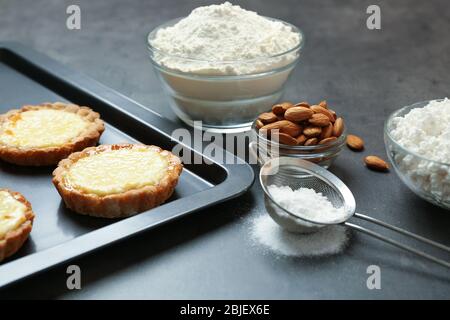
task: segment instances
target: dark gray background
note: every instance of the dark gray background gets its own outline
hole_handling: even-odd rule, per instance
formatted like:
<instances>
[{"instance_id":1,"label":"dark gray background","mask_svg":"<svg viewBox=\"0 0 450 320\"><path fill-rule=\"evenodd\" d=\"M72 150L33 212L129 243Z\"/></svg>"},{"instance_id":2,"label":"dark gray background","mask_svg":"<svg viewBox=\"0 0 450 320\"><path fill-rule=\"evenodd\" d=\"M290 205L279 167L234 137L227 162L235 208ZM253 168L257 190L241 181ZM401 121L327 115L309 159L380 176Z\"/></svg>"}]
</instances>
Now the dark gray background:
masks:
<instances>
[{"instance_id":1,"label":"dark gray background","mask_svg":"<svg viewBox=\"0 0 450 320\"><path fill-rule=\"evenodd\" d=\"M246 195L75 261L83 269L82 291L67 291L65 265L0 291L1 298L53 298L76 299L129 298L257 298L269 299L328 298L450 298L449 271L360 234L354 234L348 248L340 255L310 259L281 258L252 242L249 233L252 218L263 214L261 190L257 183ZM355 194L359 211L387 221L450 245L450 213L426 203L415 196L402 184L394 172L383 174L368 171L361 163L362 156L370 153L385 156L382 129L384 119L395 109L413 102L449 96L450 68L450 13L448 1L255 1L234 1L261 14L288 21L300 27L306 35L306 46L300 63L287 87L286 99L316 101L325 99L345 117L350 131L365 138L368 150L359 154L345 150L331 170L346 182ZM166 20L187 14L195 7L213 2L152 0L138 1L101 0L87 1L0 1L0 40L20 41L96 79L171 119L175 119L147 58L145 43L146 33ZM65 28L66 8L69 4L79 4L82 11L82 30L70 31ZM382 30L371 31L366 28L366 9L369 4L379 4L382 11ZM382 290L368 290L366 286L366 268L372 264L380 265L382 274Z\"/></svg>"}]
</instances>

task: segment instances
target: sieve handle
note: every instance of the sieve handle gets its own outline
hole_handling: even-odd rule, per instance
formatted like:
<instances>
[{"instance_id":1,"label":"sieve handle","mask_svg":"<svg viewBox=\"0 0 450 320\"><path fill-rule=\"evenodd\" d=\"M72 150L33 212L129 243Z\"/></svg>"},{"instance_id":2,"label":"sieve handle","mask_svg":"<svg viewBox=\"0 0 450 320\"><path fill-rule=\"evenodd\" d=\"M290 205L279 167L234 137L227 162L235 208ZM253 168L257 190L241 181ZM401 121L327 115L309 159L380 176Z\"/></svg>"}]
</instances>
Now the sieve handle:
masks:
<instances>
[{"instance_id":1,"label":"sieve handle","mask_svg":"<svg viewBox=\"0 0 450 320\"><path fill-rule=\"evenodd\" d=\"M410 237L427 244L450 253L450 247L446 246L442 244L431 240L408 231L381 221L372 217L357 213L355 213L354 216L363 220L365 220L384 227L391 230L395 231L399 233Z\"/></svg>"},{"instance_id":2,"label":"sieve handle","mask_svg":"<svg viewBox=\"0 0 450 320\"><path fill-rule=\"evenodd\" d=\"M345 222L344 225L361 232L371 236L385 242L409 252L434 262L450 269L450 263L446 261L416 249L384 236L378 233L358 225L352 224L354 223ZM402 234L411 235L411 233L402 229L389 225L386 228L397 231ZM423 241L429 244L431 243L436 244L435 242L419 236L415 235L413 238L420 240L426 239L428 241ZM449 248L439 243L439 248L444 247L447 252ZM378 221L373 223L381 222L384 227L385 222Z\"/></svg>"}]
</instances>

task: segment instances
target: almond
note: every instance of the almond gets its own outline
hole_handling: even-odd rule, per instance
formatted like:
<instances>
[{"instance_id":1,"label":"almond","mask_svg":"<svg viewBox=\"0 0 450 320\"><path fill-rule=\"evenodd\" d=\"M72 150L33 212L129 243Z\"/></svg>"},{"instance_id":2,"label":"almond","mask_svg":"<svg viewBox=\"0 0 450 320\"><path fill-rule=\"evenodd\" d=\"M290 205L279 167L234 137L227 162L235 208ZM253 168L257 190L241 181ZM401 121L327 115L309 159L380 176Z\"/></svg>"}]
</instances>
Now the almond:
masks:
<instances>
[{"instance_id":1,"label":"almond","mask_svg":"<svg viewBox=\"0 0 450 320\"><path fill-rule=\"evenodd\" d=\"M322 128L322 131L320 137L321 140L331 137L333 134L333 124L331 123L327 126Z\"/></svg>"},{"instance_id":2,"label":"almond","mask_svg":"<svg viewBox=\"0 0 450 320\"><path fill-rule=\"evenodd\" d=\"M308 102L304 101L300 102L294 105L297 107L304 107L309 108L310 106Z\"/></svg>"},{"instance_id":3,"label":"almond","mask_svg":"<svg viewBox=\"0 0 450 320\"><path fill-rule=\"evenodd\" d=\"M317 145L318 141L318 139L316 138L311 138L307 140L306 140L304 144L304 146L310 146Z\"/></svg>"},{"instance_id":4,"label":"almond","mask_svg":"<svg viewBox=\"0 0 450 320\"><path fill-rule=\"evenodd\" d=\"M298 146L299 145L303 145L304 143L307 139L305 135L303 134L300 135L296 138Z\"/></svg>"},{"instance_id":5,"label":"almond","mask_svg":"<svg viewBox=\"0 0 450 320\"><path fill-rule=\"evenodd\" d=\"M337 116L335 111L330 109L326 109L333 115L334 119L333 123L337 118Z\"/></svg>"},{"instance_id":6,"label":"almond","mask_svg":"<svg viewBox=\"0 0 450 320\"><path fill-rule=\"evenodd\" d=\"M268 124L264 125L260 130L260 132L264 131L268 131L268 133L273 130L279 130L284 124L281 122L286 120L281 120Z\"/></svg>"},{"instance_id":7,"label":"almond","mask_svg":"<svg viewBox=\"0 0 450 320\"><path fill-rule=\"evenodd\" d=\"M280 132L285 133L291 136L292 137L297 137L302 131L302 127L299 125L288 120L282 120L285 125L280 129Z\"/></svg>"},{"instance_id":8,"label":"almond","mask_svg":"<svg viewBox=\"0 0 450 320\"><path fill-rule=\"evenodd\" d=\"M260 114L258 118L262 123L266 124L274 122L278 120L277 116L274 113L270 112L267 112Z\"/></svg>"},{"instance_id":9,"label":"almond","mask_svg":"<svg viewBox=\"0 0 450 320\"><path fill-rule=\"evenodd\" d=\"M329 125L330 121L330 119L325 115L321 113L316 113L312 115L312 117L307 121L313 125L320 127L324 127Z\"/></svg>"},{"instance_id":10,"label":"almond","mask_svg":"<svg viewBox=\"0 0 450 320\"><path fill-rule=\"evenodd\" d=\"M319 105L320 106L326 109L328 108L327 102L328 101L324 100L320 102Z\"/></svg>"},{"instance_id":11,"label":"almond","mask_svg":"<svg viewBox=\"0 0 450 320\"><path fill-rule=\"evenodd\" d=\"M279 132L287 134L293 137L297 136L301 133L302 129L303 128L299 125L290 121L286 120L281 120L266 125L261 128L260 130L266 131L269 133L274 130L278 130Z\"/></svg>"},{"instance_id":12,"label":"almond","mask_svg":"<svg viewBox=\"0 0 450 320\"><path fill-rule=\"evenodd\" d=\"M287 109L284 115L286 119L291 121L298 122L306 120L312 117L314 113L313 111L308 108L304 107L294 107Z\"/></svg>"},{"instance_id":13,"label":"almond","mask_svg":"<svg viewBox=\"0 0 450 320\"><path fill-rule=\"evenodd\" d=\"M256 128L259 129L264 126L264 123L258 119L257 119L255 123Z\"/></svg>"},{"instance_id":14,"label":"almond","mask_svg":"<svg viewBox=\"0 0 450 320\"><path fill-rule=\"evenodd\" d=\"M294 105L292 103L288 102L285 102L277 104L272 107L272 112L277 115L283 115L287 109L292 108Z\"/></svg>"},{"instance_id":15,"label":"almond","mask_svg":"<svg viewBox=\"0 0 450 320\"><path fill-rule=\"evenodd\" d=\"M319 143L320 145L329 143L334 141L338 139L335 137L329 137L321 140L320 141Z\"/></svg>"},{"instance_id":16,"label":"almond","mask_svg":"<svg viewBox=\"0 0 450 320\"><path fill-rule=\"evenodd\" d=\"M340 118L337 118L334 124L333 131L333 136L337 137L341 136L344 130L344 123L343 118L339 117Z\"/></svg>"},{"instance_id":17,"label":"almond","mask_svg":"<svg viewBox=\"0 0 450 320\"><path fill-rule=\"evenodd\" d=\"M296 145L298 144L297 140L293 137L287 134L280 132L272 134L272 140L276 141L281 144L292 145Z\"/></svg>"},{"instance_id":18,"label":"almond","mask_svg":"<svg viewBox=\"0 0 450 320\"><path fill-rule=\"evenodd\" d=\"M322 131L323 130L319 127L315 126L308 126L303 130L303 134L307 137L309 138L312 137L316 137L320 135Z\"/></svg>"},{"instance_id":19,"label":"almond","mask_svg":"<svg viewBox=\"0 0 450 320\"><path fill-rule=\"evenodd\" d=\"M364 140L359 137L358 136L349 134L347 137L346 143L349 148L356 151L360 151L364 149Z\"/></svg>"},{"instance_id":20,"label":"almond","mask_svg":"<svg viewBox=\"0 0 450 320\"><path fill-rule=\"evenodd\" d=\"M334 122L335 120L334 115L328 110L321 106L317 105L314 105L310 107L315 113L319 113L323 114L327 116L331 122Z\"/></svg>"},{"instance_id":21,"label":"almond","mask_svg":"<svg viewBox=\"0 0 450 320\"><path fill-rule=\"evenodd\" d=\"M285 110L282 105L278 104L279 105L274 105L272 108L272 112L278 116L282 116L284 114Z\"/></svg>"},{"instance_id":22,"label":"almond","mask_svg":"<svg viewBox=\"0 0 450 320\"><path fill-rule=\"evenodd\" d=\"M373 170L380 171L387 171L389 170L389 166L387 162L379 157L371 155L364 158L364 161L367 167Z\"/></svg>"}]
</instances>

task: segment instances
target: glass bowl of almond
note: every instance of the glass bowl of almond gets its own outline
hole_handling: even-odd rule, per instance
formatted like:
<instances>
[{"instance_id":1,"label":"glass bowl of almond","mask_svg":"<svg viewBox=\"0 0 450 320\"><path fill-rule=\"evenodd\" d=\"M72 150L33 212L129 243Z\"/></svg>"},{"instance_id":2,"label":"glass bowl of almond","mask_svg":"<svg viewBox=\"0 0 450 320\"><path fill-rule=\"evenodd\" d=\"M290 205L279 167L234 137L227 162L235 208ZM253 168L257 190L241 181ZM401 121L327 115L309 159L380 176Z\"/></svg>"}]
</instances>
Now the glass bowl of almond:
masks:
<instances>
[{"instance_id":1,"label":"glass bowl of almond","mask_svg":"<svg viewBox=\"0 0 450 320\"><path fill-rule=\"evenodd\" d=\"M331 165L334 159L339 155L346 143L346 130L343 118L336 114L336 112L330 108L325 100L317 104L310 104L307 102L300 102L296 104L289 102L284 102L274 105L270 111L260 114L257 119L253 122L252 129L252 135L250 144L253 154L257 154L258 161L262 164L268 159L283 156L299 158L313 162L327 168Z\"/></svg>"}]
</instances>

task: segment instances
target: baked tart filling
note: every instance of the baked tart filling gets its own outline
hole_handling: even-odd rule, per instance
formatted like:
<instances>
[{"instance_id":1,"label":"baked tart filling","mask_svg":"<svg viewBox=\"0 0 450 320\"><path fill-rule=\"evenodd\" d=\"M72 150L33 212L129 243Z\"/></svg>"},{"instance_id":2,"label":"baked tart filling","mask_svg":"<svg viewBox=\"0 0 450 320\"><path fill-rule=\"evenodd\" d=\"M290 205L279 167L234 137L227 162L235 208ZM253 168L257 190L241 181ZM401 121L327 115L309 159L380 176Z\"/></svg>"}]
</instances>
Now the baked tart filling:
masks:
<instances>
[{"instance_id":1,"label":"baked tart filling","mask_svg":"<svg viewBox=\"0 0 450 320\"><path fill-rule=\"evenodd\" d=\"M88 126L89 122L73 113L62 110L40 109L22 112L11 118L5 122L2 129L3 133L0 137L0 143L11 146L26 148L43 148L60 146L70 141L81 134Z\"/></svg>"},{"instance_id":2,"label":"baked tart filling","mask_svg":"<svg viewBox=\"0 0 450 320\"><path fill-rule=\"evenodd\" d=\"M0 240L5 238L6 234L11 231L16 230L20 225L26 221L26 217L25 213L27 208L24 204L13 197L9 192L5 191L0 191Z\"/></svg>"},{"instance_id":3,"label":"baked tart filling","mask_svg":"<svg viewBox=\"0 0 450 320\"><path fill-rule=\"evenodd\" d=\"M54 183L67 206L78 213L111 218L127 216L148 210L166 201L172 194L182 170L182 165L180 159L171 153L155 146L127 144L119 145L104 145L94 148L88 148L84 151L72 154L69 158L61 161L54 173Z\"/></svg>"},{"instance_id":4,"label":"baked tart filling","mask_svg":"<svg viewBox=\"0 0 450 320\"><path fill-rule=\"evenodd\" d=\"M164 175L168 165L167 158L155 150L145 147L128 149L110 150L80 159L70 167L65 176L65 182L70 187L87 193L91 193L102 196L110 194L115 194L143 187L157 184Z\"/></svg>"},{"instance_id":5,"label":"baked tart filling","mask_svg":"<svg viewBox=\"0 0 450 320\"><path fill-rule=\"evenodd\" d=\"M4 189L0 189L0 262L18 251L23 244L31 231L34 217L30 204L21 194Z\"/></svg>"},{"instance_id":6,"label":"baked tart filling","mask_svg":"<svg viewBox=\"0 0 450 320\"><path fill-rule=\"evenodd\" d=\"M35 106L26 106L19 110L13 110L0 116L0 159L14 164L35 166L56 164L71 153L96 144L104 130L104 125L98 114L86 107L82 107L72 104L54 103Z\"/></svg>"}]
</instances>

